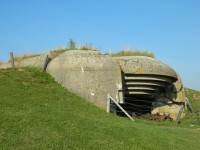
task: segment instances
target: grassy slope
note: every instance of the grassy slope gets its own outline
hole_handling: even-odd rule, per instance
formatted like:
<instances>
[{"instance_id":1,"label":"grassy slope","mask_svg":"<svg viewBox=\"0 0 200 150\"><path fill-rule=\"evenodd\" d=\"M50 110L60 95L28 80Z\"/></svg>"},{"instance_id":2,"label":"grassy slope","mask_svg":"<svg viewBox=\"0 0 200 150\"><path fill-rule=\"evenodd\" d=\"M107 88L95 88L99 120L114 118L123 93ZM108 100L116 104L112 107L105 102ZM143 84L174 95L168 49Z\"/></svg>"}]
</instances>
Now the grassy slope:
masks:
<instances>
[{"instance_id":1,"label":"grassy slope","mask_svg":"<svg viewBox=\"0 0 200 150\"><path fill-rule=\"evenodd\" d=\"M186 88L188 89L185 89L185 92L187 97L190 101L193 108L195 112L200 112L200 92L198 91L197 91L190 89Z\"/></svg>"},{"instance_id":2,"label":"grassy slope","mask_svg":"<svg viewBox=\"0 0 200 150\"><path fill-rule=\"evenodd\" d=\"M37 71L39 70L27 68L28 69L10 70L0 70L0 124L0 141L1 149L83 149L150 149L156 150L157 149L200 149L199 141L200 137L200 125L196 124L194 128L183 124L182 126L177 126L170 122L151 122L137 119L135 123L125 118L118 117L112 114L108 114L104 111L94 106L90 103L75 95L66 90L55 82L48 74Z\"/></svg>"}]
</instances>

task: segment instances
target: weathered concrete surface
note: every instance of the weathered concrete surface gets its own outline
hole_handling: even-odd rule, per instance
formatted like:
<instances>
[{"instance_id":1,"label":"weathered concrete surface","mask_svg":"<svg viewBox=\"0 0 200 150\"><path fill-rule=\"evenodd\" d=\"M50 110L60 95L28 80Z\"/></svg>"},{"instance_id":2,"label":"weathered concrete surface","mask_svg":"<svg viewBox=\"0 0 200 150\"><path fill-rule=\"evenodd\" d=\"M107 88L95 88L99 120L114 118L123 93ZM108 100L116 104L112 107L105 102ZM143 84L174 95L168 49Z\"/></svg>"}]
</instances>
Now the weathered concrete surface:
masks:
<instances>
[{"instance_id":1,"label":"weathered concrete surface","mask_svg":"<svg viewBox=\"0 0 200 150\"><path fill-rule=\"evenodd\" d=\"M176 118L180 109L181 105L183 105L184 104L186 99L185 96L184 90L180 76L178 76L178 80L175 82L170 86L166 87L166 91L167 92L163 93L157 97L156 102L155 100L152 104L152 109L151 114L155 114L159 113L160 114L165 113L170 114L170 117L174 120L176 120ZM182 119L185 115L184 111L181 116ZM173 103L174 102L176 103Z\"/></svg>"},{"instance_id":2,"label":"weathered concrete surface","mask_svg":"<svg viewBox=\"0 0 200 150\"><path fill-rule=\"evenodd\" d=\"M44 62L45 58L47 54L47 53L45 54L41 54L43 55L33 57L31 58L25 59L19 62L14 62L15 67L25 67L29 66L34 67L41 68ZM4 69L13 67L11 65L11 63L5 63L7 64L2 64L0 67L0 69Z\"/></svg>"},{"instance_id":3,"label":"weathered concrete surface","mask_svg":"<svg viewBox=\"0 0 200 150\"><path fill-rule=\"evenodd\" d=\"M14 62L14 65L16 68L21 67L25 67L29 66L33 67L42 68L46 57L48 53L46 53L39 56L36 56L31 58L25 59L18 62ZM7 63L5 64L0 65L0 69L5 69L13 67L11 65L11 63Z\"/></svg>"},{"instance_id":4,"label":"weathered concrete surface","mask_svg":"<svg viewBox=\"0 0 200 150\"><path fill-rule=\"evenodd\" d=\"M146 74L161 75L173 77L176 82L177 76L177 75L175 71L173 69L157 60L153 58L144 56L126 56L124 57L117 57L113 58L119 60L121 67L123 71L123 72L127 73L142 74Z\"/></svg>"},{"instance_id":5,"label":"weathered concrete surface","mask_svg":"<svg viewBox=\"0 0 200 150\"><path fill-rule=\"evenodd\" d=\"M67 88L92 102L96 105L104 109L106 108L107 93L111 93L111 96L118 99L118 89L117 85L121 83L121 76L120 67L116 61L106 56L94 51L83 51L78 50L74 51L68 51L64 53L52 60L49 64L47 68L47 72L51 74L59 83L63 85Z\"/></svg>"},{"instance_id":6,"label":"weathered concrete surface","mask_svg":"<svg viewBox=\"0 0 200 150\"><path fill-rule=\"evenodd\" d=\"M173 84L172 91L171 89L172 95L172 99L176 102L185 102L185 94L184 89L181 78L178 74L178 80L174 83Z\"/></svg>"},{"instance_id":7,"label":"weathered concrete surface","mask_svg":"<svg viewBox=\"0 0 200 150\"><path fill-rule=\"evenodd\" d=\"M43 55L38 56L23 60L19 62L18 67L23 67L30 66L40 68L42 68L46 57L47 53L45 54L41 54Z\"/></svg>"},{"instance_id":8,"label":"weathered concrete surface","mask_svg":"<svg viewBox=\"0 0 200 150\"><path fill-rule=\"evenodd\" d=\"M153 102L153 103L152 105L156 108L152 110L151 113L151 114L155 114L159 113L161 115L166 114L168 115L169 113L170 117L171 118L174 120L176 120L178 113L181 107L181 105L169 103L168 104L160 102ZM185 117L185 113L182 113L181 116L181 118L184 118Z\"/></svg>"}]
</instances>

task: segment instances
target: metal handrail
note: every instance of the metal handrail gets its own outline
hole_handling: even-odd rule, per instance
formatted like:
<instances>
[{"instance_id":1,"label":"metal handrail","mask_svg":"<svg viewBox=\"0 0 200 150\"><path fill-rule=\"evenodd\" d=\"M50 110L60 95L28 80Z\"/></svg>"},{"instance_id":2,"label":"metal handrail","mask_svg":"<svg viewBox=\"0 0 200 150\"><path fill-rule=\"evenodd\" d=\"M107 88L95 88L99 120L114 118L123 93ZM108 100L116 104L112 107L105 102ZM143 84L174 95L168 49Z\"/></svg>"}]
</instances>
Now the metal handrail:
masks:
<instances>
[{"instance_id":1,"label":"metal handrail","mask_svg":"<svg viewBox=\"0 0 200 150\"><path fill-rule=\"evenodd\" d=\"M124 113L130 120L135 121L126 111L127 110L125 110L113 99L110 95L109 93L107 96L107 111L109 114L110 110L110 105L111 99L119 108L120 109L124 112Z\"/></svg>"}]
</instances>

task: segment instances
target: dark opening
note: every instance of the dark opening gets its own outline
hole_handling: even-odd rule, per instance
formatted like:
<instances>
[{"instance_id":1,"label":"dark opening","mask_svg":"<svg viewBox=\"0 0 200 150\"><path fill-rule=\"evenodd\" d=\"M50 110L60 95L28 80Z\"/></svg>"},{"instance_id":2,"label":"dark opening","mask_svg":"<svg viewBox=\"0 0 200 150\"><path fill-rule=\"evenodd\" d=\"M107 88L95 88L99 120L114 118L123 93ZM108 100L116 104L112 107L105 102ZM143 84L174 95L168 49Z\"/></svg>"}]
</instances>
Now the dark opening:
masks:
<instances>
[{"instance_id":1,"label":"dark opening","mask_svg":"<svg viewBox=\"0 0 200 150\"><path fill-rule=\"evenodd\" d=\"M159 81L157 77L151 75L139 74L126 74L122 71L121 73L122 81L123 94L124 100L124 104L119 104L132 116L141 116L147 114L151 114L152 104L152 103L155 99L155 96L158 91L158 87L159 88L161 89L163 85L163 83L158 83L158 81ZM125 116L125 115L117 106L116 108L116 113L121 116Z\"/></svg>"},{"instance_id":2,"label":"dark opening","mask_svg":"<svg viewBox=\"0 0 200 150\"><path fill-rule=\"evenodd\" d=\"M151 98L135 97L131 95L125 95L125 104L120 104L130 115L134 117L135 116L137 116L135 117L140 116L148 114L151 114L151 110L152 104L153 99ZM118 115L123 116L125 116L125 114L117 107L116 111Z\"/></svg>"}]
</instances>

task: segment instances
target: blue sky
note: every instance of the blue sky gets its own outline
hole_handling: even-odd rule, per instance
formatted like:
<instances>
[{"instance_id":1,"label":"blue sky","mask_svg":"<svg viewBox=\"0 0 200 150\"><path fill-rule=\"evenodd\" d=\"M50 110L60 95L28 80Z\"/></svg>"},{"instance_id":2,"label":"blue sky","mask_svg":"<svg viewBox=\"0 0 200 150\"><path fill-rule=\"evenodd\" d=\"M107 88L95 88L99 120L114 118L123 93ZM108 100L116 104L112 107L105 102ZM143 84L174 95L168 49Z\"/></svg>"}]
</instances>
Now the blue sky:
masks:
<instances>
[{"instance_id":1,"label":"blue sky","mask_svg":"<svg viewBox=\"0 0 200 150\"><path fill-rule=\"evenodd\" d=\"M104 52L116 52L125 48L138 48L144 50L149 50L153 52L158 59L175 69L182 78L184 86L195 89L200 91L200 42L200 0L0 0L0 60L5 62L8 58L11 50L17 55L44 52L55 48L67 46L67 42L71 37L78 44L91 43Z\"/></svg>"}]
</instances>

